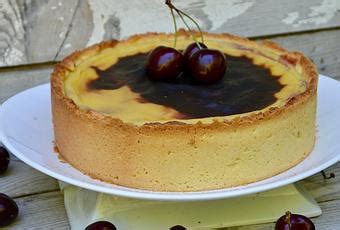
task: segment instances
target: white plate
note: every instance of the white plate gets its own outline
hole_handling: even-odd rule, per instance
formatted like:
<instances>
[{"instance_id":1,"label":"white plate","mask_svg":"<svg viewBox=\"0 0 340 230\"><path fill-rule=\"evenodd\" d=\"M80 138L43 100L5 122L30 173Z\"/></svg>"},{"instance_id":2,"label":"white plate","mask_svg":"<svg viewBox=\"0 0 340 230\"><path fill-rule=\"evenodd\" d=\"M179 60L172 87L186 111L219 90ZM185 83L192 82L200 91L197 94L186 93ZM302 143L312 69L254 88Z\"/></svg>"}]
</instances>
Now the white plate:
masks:
<instances>
[{"instance_id":1,"label":"white plate","mask_svg":"<svg viewBox=\"0 0 340 230\"><path fill-rule=\"evenodd\" d=\"M136 198L162 200L202 200L233 197L259 192L275 188L292 183L312 175L328 167L337 162L340 158L340 83L325 76L320 76L318 98L318 107L317 120L318 128L316 145L313 151L308 158L295 167L283 173L268 179L242 186L226 189L214 190L198 192L155 192L130 188L108 184L91 178L83 174L66 163L62 163L58 160L57 155L53 150L53 132L51 120L50 88L49 84L42 85L25 91L16 95L4 102L0 109L0 139L9 150L20 159L34 168L44 173L62 181L81 187L92 190L109 194Z\"/></svg>"}]
</instances>

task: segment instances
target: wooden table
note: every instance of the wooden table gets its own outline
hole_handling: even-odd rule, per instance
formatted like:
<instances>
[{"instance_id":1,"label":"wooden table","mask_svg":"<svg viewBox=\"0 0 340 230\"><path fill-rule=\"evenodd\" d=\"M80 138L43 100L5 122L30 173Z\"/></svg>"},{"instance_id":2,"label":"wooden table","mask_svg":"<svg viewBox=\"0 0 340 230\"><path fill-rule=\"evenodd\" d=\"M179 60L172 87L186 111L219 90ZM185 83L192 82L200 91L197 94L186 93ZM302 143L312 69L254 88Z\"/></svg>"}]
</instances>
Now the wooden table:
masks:
<instances>
[{"instance_id":1,"label":"wooden table","mask_svg":"<svg viewBox=\"0 0 340 230\"><path fill-rule=\"evenodd\" d=\"M0 102L22 90L49 81L49 75L55 63L71 52L104 39L123 38L132 34L148 31L172 31L170 15L163 4L163 0L131 0L127 1L113 0L58 0L25 0L21 1L0 0ZM198 20L204 30L215 32L227 32L249 37L256 40L270 39L279 43L286 48L302 51L314 61L321 73L340 80L340 2L336 0L288 0L282 1L260 0L230 0L226 1L206 0L195 0L189 1L177 0L177 5ZM13 156L8 172L0 177L0 192L8 194L16 200L20 209L20 216L10 229L69 229L67 218L64 208L63 197L59 190L56 180L33 169ZM335 179L324 180L321 174L317 174L300 182L315 198L323 210L323 215L314 219L317 229L340 229L340 162L326 170L337 174ZM273 229L273 224L236 227L229 229Z\"/></svg>"}]
</instances>

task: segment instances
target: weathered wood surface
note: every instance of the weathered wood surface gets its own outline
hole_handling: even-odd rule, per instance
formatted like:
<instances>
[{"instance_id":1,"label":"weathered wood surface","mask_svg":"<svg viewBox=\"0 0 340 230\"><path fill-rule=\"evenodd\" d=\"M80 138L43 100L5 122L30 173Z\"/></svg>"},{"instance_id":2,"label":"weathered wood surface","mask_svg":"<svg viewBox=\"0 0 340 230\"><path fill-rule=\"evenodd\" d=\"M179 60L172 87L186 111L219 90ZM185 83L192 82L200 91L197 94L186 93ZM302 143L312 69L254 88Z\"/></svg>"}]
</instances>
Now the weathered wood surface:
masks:
<instances>
[{"instance_id":1,"label":"weathered wood surface","mask_svg":"<svg viewBox=\"0 0 340 230\"><path fill-rule=\"evenodd\" d=\"M19 92L32 87L45 83L49 82L50 76L53 66L51 65L39 65L37 66L8 68L2 69L0 67L0 103L4 102L4 100L14 95Z\"/></svg>"},{"instance_id":2,"label":"weathered wood surface","mask_svg":"<svg viewBox=\"0 0 340 230\"><path fill-rule=\"evenodd\" d=\"M314 61L317 66L320 73L333 77L335 79L340 80L340 29L333 30L310 33L304 33L295 35L287 36L281 36L275 37L270 39L280 44L284 47L290 50L297 50L302 52Z\"/></svg>"},{"instance_id":3,"label":"weathered wood surface","mask_svg":"<svg viewBox=\"0 0 340 230\"><path fill-rule=\"evenodd\" d=\"M335 173L336 177L331 179L325 180L322 175L321 173L316 174L299 182L302 186L308 190L310 194L314 197L317 202L325 202L335 200L340 200L340 162L337 163L337 164L333 166L326 170L326 172L330 173L331 172ZM339 222L340 220L340 212L339 214Z\"/></svg>"},{"instance_id":4,"label":"weathered wood surface","mask_svg":"<svg viewBox=\"0 0 340 230\"><path fill-rule=\"evenodd\" d=\"M0 66L10 66L59 60L72 51L100 41L113 38L120 39L136 33L141 33L149 31L172 31L172 21L163 0L132 0L126 1L114 0L0 0ZM177 6L190 14L199 22L203 30L214 32L227 32L249 37L258 37L331 28L340 28L340 0L302 0L298 1L292 0L281 1L261 0L197 0L193 1L175 0Z\"/></svg>"},{"instance_id":5,"label":"weathered wood surface","mask_svg":"<svg viewBox=\"0 0 340 230\"><path fill-rule=\"evenodd\" d=\"M3 229L13 229L17 230L30 229L39 229L44 230L48 229L50 230L54 229L59 230L70 229L67 219L66 210L65 212L63 201L63 195L58 191L41 194L28 196L20 198L15 199L19 207L19 215L15 222L8 227Z\"/></svg>"},{"instance_id":6,"label":"weathered wood surface","mask_svg":"<svg viewBox=\"0 0 340 230\"><path fill-rule=\"evenodd\" d=\"M56 180L46 175L35 170L29 166L22 162L18 160L11 160L11 163L6 173L0 176L0 193L4 193L12 197L20 197L40 193L59 190L58 184Z\"/></svg>"}]
</instances>

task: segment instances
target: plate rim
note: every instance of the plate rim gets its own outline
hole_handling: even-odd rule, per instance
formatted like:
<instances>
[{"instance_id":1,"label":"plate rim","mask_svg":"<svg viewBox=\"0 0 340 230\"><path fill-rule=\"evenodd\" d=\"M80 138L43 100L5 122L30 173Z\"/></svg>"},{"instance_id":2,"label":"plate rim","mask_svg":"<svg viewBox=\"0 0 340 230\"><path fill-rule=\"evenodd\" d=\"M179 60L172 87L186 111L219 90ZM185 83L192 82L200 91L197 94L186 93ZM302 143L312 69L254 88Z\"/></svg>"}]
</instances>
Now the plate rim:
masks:
<instances>
[{"instance_id":1,"label":"plate rim","mask_svg":"<svg viewBox=\"0 0 340 230\"><path fill-rule=\"evenodd\" d=\"M250 188L242 188L243 185L234 187L236 190L226 190L229 188L191 192L162 192L138 189L121 186L116 185L121 188L106 187L99 184L93 184L75 179L69 176L65 176L48 168L41 165L30 159L15 148L7 137L2 129L4 124L1 122L3 114L3 105L10 103L15 97L32 90L36 90L41 87L50 87L49 83L30 88L20 92L9 98L1 105L0 103L0 145L2 143L9 151L26 164L41 172L58 180L86 189L102 193L118 196L140 199L166 201L197 201L223 199L237 197L265 191L276 188L296 182L317 173L330 166L336 163L340 160L340 155L335 154L336 156L312 169L306 171L300 174L291 176L288 178L262 185L258 185ZM338 83L339 82L327 76L319 74L319 77L331 79ZM89 177L91 180L98 181L84 174L82 175ZM64 164L64 163L59 161L59 163ZM329 154L334 154L333 152Z\"/></svg>"}]
</instances>

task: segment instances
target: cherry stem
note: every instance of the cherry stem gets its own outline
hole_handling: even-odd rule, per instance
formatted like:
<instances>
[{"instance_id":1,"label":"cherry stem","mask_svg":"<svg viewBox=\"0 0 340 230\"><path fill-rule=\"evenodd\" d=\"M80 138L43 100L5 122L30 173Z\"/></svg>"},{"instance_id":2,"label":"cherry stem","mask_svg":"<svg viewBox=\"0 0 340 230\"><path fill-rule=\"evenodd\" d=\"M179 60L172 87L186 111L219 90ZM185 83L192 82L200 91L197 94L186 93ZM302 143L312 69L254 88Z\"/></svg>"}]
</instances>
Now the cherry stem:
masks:
<instances>
[{"instance_id":1,"label":"cherry stem","mask_svg":"<svg viewBox=\"0 0 340 230\"><path fill-rule=\"evenodd\" d=\"M177 38L177 25L175 17L173 10L173 8L170 8L171 13L174 25L175 34L174 43L174 48L176 48Z\"/></svg>"},{"instance_id":2,"label":"cherry stem","mask_svg":"<svg viewBox=\"0 0 340 230\"><path fill-rule=\"evenodd\" d=\"M291 214L288 210L285 214L285 221L288 225L289 226L289 230L291 230Z\"/></svg>"},{"instance_id":3,"label":"cherry stem","mask_svg":"<svg viewBox=\"0 0 340 230\"><path fill-rule=\"evenodd\" d=\"M185 25L191 34L193 39L196 43L198 46L200 50L201 48L201 47L199 43L196 39L191 29L185 20L183 16L183 15L193 22L196 26L200 33L201 41L204 45L204 42L203 33L198 24L194 19L184 12L175 7L172 3L171 0L165 0L165 4L171 9L172 14L173 14L173 10L177 11L176 12L180 17L182 21ZM173 16L174 20L176 19Z\"/></svg>"},{"instance_id":4,"label":"cherry stem","mask_svg":"<svg viewBox=\"0 0 340 230\"><path fill-rule=\"evenodd\" d=\"M178 11L176 11L180 17L182 21L185 25L191 34L193 39L199 48L200 49L202 49L199 43L193 34L192 30L191 29L186 22L183 17L182 13Z\"/></svg>"},{"instance_id":5,"label":"cherry stem","mask_svg":"<svg viewBox=\"0 0 340 230\"><path fill-rule=\"evenodd\" d=\"M335 174L333 172L328 175L327 176L324 170L322 170L321 173L323 177L325 180L328 179L335 178Z\"/></svg>"},{"instance_id":6,"label":"cherry stem","mask_svg":"<svg viewBox=\"0 0 340 230\"><path fill-rule=\"evenodd\" d=\"M184 12L178 9L177 9L179 13L183 14L185 16L193 22L196 26L200 34L201 41L204 45L204 43L203 33L198 23L190 16Z\"/></svg>"}]
</instances>

